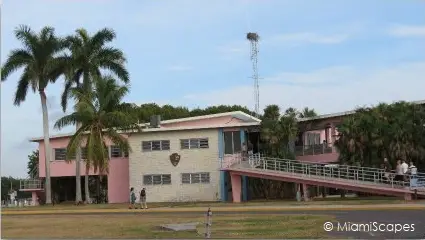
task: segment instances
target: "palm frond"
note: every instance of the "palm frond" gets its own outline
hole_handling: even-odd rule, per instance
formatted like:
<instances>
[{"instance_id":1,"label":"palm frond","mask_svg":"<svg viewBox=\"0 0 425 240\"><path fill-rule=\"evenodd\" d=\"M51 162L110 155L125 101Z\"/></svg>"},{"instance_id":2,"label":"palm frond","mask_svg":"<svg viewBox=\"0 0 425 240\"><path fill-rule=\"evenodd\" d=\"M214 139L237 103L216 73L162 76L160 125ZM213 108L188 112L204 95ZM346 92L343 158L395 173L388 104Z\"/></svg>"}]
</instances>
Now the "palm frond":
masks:
<instances>
[{"instance_id":1,"label":"palm frond","mask_svg":"<svg viewBox=\"0 0 425 240\"><path fill-rule=\"evenodd\" d=\"M16 71L22 67L30 65L33 59L31 55L27 50L21 49L15 49L10 52L5 63L4 64L1 69L1 81L5 81L11 73L15 72Z\"/></svg>"}]
</instances>

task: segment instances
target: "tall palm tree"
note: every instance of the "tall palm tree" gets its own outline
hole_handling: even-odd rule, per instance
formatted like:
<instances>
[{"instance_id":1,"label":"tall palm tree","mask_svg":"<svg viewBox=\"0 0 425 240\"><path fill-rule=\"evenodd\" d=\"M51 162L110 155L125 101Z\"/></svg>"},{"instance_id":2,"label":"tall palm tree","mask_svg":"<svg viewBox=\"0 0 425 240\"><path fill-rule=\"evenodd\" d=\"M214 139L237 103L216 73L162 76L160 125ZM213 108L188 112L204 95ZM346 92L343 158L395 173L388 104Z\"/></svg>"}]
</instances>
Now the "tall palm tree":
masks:
<instances>
[{"instance_id":1,"label":"tall palm tree","mask_svg":"<svg viewBox=\"0 0 425 240\"><path fill-rule=\"evenodd\" d=\"M126 60L122 51L106 45L114 40L116 36L114 31L110 29L105 28L91 35L84 29L77 29L75 34L66 38L67 45L71 53L69 57L67 77L65 83L64 89L61 100L61 103L64 113L67 107L70 91L74 87L80 88L85 92L89 93L92 91L93 79L100 78L102 70L107 70L116 76L125 83L129 83L129 74L124 65ZM76 201L80 202L82 198L81 195L81 180L80 173L81 149L77 149L75 160L76 164ZM89 177L87 173L85 176L85 198L87 203L89 198L89 187L88 189ZM80 129L80 124L76 123L76 130ZM81 99L75 99L78 103Z\"/></svg>"},{"instance_id":2,"label":"tall palm tree","mask_svg":"<svg viewBox=\"0 0 425 240\"><path fill-rule=\"evenodd\" d=\"M69 93L77 102L74 108L74 112L61 118L55 123L54 128L61 129L70 125L81 124L81 126L71 138L67 148L67 159L74 155L79 148L84 144L87 150L86 171L92 168L101 175L108 172L109 155L105 141L108 139L115 145L119 146L122 151L131 151L127 138L123 137L119 132L138 129L135 117L128 114L122 107L121 101L129 90L127 86L122 86L118 85L115 79L110 76L106 76L94 81L94 88L93 92L89 93L80 88L70 88Z\"/></svg>"},{"instance_id":3,"label":"tall palm tree","mask_svg":"<svg viewBox=\"0 0 425 240\"><path fill-rule=\"evenodd\" d=\"M49 127L47 103L47 97L45 91L48 84L56 81L59 76L63 73L65 64L62 57L57 56L63 50L64 46L62 39L56 37L54 29L50 27L45 27L38 33L34 32L30 27L22 25L15 29L15 37L22 43L22 48L15 49L10 52L5 63L3 64L1 74L1 81L5 81L11 74L19 69L23 68L23 71L18 82L17 89L15 95L14 104L18 106L25 101L28 91L29 86L33 92L38 92L40 96L42 109L45 158L45 171L46 173L45 182L46 204L51 204L51 192L50 171L51 153L49 137Z\"/></svg>"}]
</instances>

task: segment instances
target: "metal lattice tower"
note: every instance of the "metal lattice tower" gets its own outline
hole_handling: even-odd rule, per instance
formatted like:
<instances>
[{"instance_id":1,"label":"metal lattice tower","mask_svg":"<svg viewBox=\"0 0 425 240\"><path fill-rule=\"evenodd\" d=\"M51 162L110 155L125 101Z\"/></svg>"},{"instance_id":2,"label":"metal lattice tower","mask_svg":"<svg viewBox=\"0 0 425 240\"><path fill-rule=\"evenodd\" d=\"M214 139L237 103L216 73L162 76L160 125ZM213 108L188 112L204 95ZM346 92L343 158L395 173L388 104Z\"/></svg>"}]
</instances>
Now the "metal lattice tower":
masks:
<instances>
[{"instance_id":1,"label":"metal lattice tower","mask_svg":"<svg viewBox=\"0 0 425 240\"><path fill-rule=\"evenodd\" d=\"M252 77L251 77L254 81L254 92L255 112L258 118L259 114L260 116L259 105L259 87L258 66L257 67L258 60L258 43L260 38L258 34L253 32L248 32L246 38L250 41L251 51L252 73Z\"/></svg>"}]
</instances>

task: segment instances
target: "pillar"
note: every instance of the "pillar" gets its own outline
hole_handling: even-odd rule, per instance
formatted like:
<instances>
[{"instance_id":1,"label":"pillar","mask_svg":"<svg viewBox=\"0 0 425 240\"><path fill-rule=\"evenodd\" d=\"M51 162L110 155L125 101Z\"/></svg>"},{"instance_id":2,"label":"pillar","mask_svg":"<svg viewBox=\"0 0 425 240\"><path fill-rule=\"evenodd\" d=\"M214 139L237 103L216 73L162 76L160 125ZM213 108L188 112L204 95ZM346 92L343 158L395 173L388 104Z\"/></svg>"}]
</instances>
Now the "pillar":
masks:
<instances>
[{"instance_id":1,"label":"pillar","mask_svg":"<svg viewBox=\"0 0 425 240\"><path fill-rule=\"evenodd\" d=\"M295 185L296 189L296 199L299 203L301 201L301 197L300 184L296 183Z\"/></svg>"},{"instance_id":2,"label":"pillar","mask_svg":"<svg viewBox=\"0 0 425 240\"><path fill-rule=\"evenodd\" d=\"M227 195L228 195L227 187L226 182L227 178L226 177L226 173L225 171L221 171L220 174L220 198L222 202L226 202L228 199ZM224 137L223 130L221 127L218 131L218 146L219 164L219 168L223 167L221 166L224 156Z\"/></svg>"},{"instance_id":3,"label":"pillar","mask_svg":"<svg viewBox=\"0 0 425 240\"><path fill-rule=\"evenodd\" d=\"M307 184L303 184L303 189L304 201L309 201L309 186Z\"/></svg>"},{"instance_id":4,"label":"pillar","mask_svg":"<svg viewBox=\"0 0 425 240\"><path fill-rule=\"evenodd\" d=\"M242 179L240 175L234 174L231 173L230 176L231 176L232 192L233 202L237 203L241 202L241 197L242 183Z\"/></svg>"},{"instance_id":5,"label":"pillar","mask_svg":"<svg viewBox=\"0 0 425 240\"><path fill-rule=\"evenodd\" d=\"M248 177L246 176L242 176L242 197L243 201L247 201L248 199ZM240 131L241 146L244 143L248 144L247 143L245 133L245 129L241 128Z\"/></svg>"},{"instance_id":6,"label":"pillar","mask_svg":"<svg viewBox=\"0 0 425 240\"><path fill-rule=\"evenodd\" d=\"M33 206L37 206L39 203L38 202L38 198L37 193L38 192L34 191L32 193L32 204Z\"/></svg>"}]
</instances>

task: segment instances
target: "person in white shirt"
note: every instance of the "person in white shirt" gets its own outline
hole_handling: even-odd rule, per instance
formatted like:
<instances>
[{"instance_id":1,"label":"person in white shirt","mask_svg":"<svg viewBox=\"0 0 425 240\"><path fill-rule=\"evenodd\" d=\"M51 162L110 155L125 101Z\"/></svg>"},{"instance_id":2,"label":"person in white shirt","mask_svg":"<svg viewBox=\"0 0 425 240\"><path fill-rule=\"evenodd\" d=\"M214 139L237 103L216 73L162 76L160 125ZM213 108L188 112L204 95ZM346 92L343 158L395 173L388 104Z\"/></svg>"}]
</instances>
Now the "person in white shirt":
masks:
<instances>
[{"instance_id":1,"label":"person in white shirt","mask_svg":"<svg viewBox=\"0 0 425 240\"><path fill-rule=\"evenodd\" d=\"M404 181L408 181L408 177L407 176L409 167L408 164L404 161L406 160L402 160L402 162L401 166L403 175Z\"/></svg>"},{"instance_id":2,"label":"person in white shirt","mask_svg":"<svg viewBox=\"0 0 425 240\"><path fill-rule=\"evenodd\" d=\"M404 174L406 174L408 171L409 167L407 163L406 164L405 160L403 160L401 165L403 173Z\"/></svg>"},{"instance_id":3,"label":"person in white shirt","mask_svg":"<svg viewBox=\"0 0 425 240\"><path fill-rule=\"evenodd\" d=\"M408 170L411 176L412 175L414 176L417 175L417 169L413 162L410 162L409 170Z\"/></svg>"},{"instance_id":4,"label":"person in white shirt","mask_svg":"<svg viewBox=\"0 0 425 240\"><path fill-rule=\"evenodd\" d=\"M408 172L410 175L410 186L412 187L416 187L417 185L417 179L416 177L417 173L417 169L415 165L414 166L413 162L410 162L410 164Z\"/></svg>"}]
</instances>

